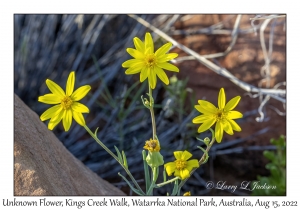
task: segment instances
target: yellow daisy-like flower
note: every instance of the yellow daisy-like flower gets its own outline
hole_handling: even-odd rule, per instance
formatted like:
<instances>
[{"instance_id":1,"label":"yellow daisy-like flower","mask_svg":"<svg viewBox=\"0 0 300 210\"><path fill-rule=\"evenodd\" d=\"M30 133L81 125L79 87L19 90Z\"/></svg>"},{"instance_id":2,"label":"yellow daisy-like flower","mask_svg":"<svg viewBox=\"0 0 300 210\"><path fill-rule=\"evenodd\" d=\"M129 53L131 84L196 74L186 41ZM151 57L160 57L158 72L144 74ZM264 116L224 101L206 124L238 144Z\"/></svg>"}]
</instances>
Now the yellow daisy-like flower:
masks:
<instances>
[{"instance_id":1,"label":"yellow daisy-like flower","mask_svg":"<svg viewBox=\"0 0 300 210\"><path fill-rule=\"evenodd\" d=\"M54 127L62 120L65 131L68 131L71 126L72 122L72 116L76 122L82 126L86 125L85 124L85 120L82 113L89 113L89 109L84 105L76 101L81 100L88 93L91 88L89 85L82 86L73 92L74 88L75 78L75 73L73 70L69 75L66 85L66 92L58 85L54 82L48 79L46 80L46 84L52 93L43 96L39 96L38 101L43 103L50 104L58 104L46 110L39 118L43 121L50 119L50 121L48 125L48 129L53 130Z\"/></svg>"},{"instance_id":2,"label":"yellow daisy-like flower","mask_svg":"<svg viewBox=\"0 0 300 210\"><path fill-rule=\"evenodd\" d=\"M151 152L159 152L160 150L160 145L158 141L159 140L152 140L151 137L149 141L148 139L145 143L145 146L143 148L150 151Z\"/></svg>"},{"instance_id":3,"label":"yellow daisy-like flower","mask_svg":"<svg viewBox=\"0 0 300 210\"><path fill-rule=\"evenodd\" d=\"M174 172L174 176L178 177L183 180L189 177L190 177L190 172L191 172L193 168L197 168L199 167L199 163L198 160L195 159L189 160L192 156L192 154L187 151L176 151L175 150L174 155L176 159L174 162L167 163L164 165L168 176L171 176Z\"/></svg>"},{"instance_id":4,"label":"yellow daisy-like flower","mask_svg":"<svg viewBox=\"0 0 300 210\"><path fill-rule=\"evenodd\" d=\"M211 103L207 101L203 100L198 100L199 105L195 105L195 107L202 115L195 117L192 122L196 124L202 124L198 129L199 133L203 132L207 130L216 123L215 130L215 137L217 142L220 143L222 139L223 135L223 130L230 135L233 135L233 131L241 131L240 126L233 120L244 117L240 112L236 111L231 111L236 107L239 102L241 97L237 96L233 98L226 104L226 98L224 88L221 88L219 93L218 100L218 109Z\"/></svg>"},{"instance_id":5,"label":"yellow daisy-like flower","mask_svg":"<svg viewBox=\"0 0 300 210\"><path fill-rule=\"evenodd\" d=\"M145 42L143 42L137 37L133 38L134 45L136 49L131 48L127 48L127 52L135 59L126 60L121 67L128 68L125 72L127 75L140 73L140 82L143 82L147 77L150 84L150 86L153 90L156 86L157 80L156 75L167 85L169 84L169 80L166 74L163 69L176 72L179 72L179 70L176 66L166 62L178 57L178 53L170 53L166 54L170 49L172 45L170 42L165 44L161 47L154 53L154 45L153 40L150 33L145 33Z\"/></svg>"}]
</instances>

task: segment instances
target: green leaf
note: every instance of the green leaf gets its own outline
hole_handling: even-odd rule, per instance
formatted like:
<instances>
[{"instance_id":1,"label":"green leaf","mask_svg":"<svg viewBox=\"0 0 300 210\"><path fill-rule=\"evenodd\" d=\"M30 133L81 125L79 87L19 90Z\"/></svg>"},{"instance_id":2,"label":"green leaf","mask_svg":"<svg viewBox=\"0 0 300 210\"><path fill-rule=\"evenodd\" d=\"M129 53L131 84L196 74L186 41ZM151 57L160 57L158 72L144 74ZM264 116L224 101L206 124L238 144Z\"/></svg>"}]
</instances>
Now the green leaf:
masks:
<instances>
[{"instance_id":1,"label":"green leaf","mask_svg":"<svg viewBox=\"0 0 300 210\"><path fill-rule=\"evenodd\" d=\"M119 150L115 145L114 147L117 153L118 158L121 163L123 163L123 160L121 154Z\"/></svg>"}]
</instances>

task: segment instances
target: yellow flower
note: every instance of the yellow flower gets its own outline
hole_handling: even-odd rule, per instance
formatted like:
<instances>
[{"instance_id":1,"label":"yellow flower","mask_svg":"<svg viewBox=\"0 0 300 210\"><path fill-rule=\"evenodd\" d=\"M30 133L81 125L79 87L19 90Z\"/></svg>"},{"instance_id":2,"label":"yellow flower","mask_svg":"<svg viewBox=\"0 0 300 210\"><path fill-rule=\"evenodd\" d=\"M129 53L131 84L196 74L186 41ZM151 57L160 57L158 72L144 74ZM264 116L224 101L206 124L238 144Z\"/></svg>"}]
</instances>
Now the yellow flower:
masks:
<instances>
[{"instance_id":1,"label":"yellow flower","mask_svg":"<svg viewBox=\"0 0 300 210\"><path fill-rule=\"evenodd\" d=\"M174 173L174 176L178 177L183 180L189 177L191 172L193 168L198 168L199 166L198 160L194 159L188 161L188 159L192 157L192 154L187 151L176 151L175 150L174 155L176 159L174 162L167 163L164 165L166 169L167 174L170 176Z\"/></svg>"},{"instance_id":2,"label":"yellow flower","mask_svg":"<svg viewBox=\"0 0 300 210\"><path fill-rule=\"evenodd\" d=\"M177 57L179 55L176 53L172 53L166 54L170 49L172 45L171 43L167 43L160 47L154 54L154 44L150 33L145 33L145 42L143 42L137 37L133 38L134 45L136 49L131 48L127 48L127 52L135 59L126 60L122 65L123 68L129 68L125 72L127 75L140 73L140 82L143 82L147 77L150 84L150 86L153 90L156 86L157 80L156 75L167 85L169 84L169 80L166 74L163 69L176 72L179 72L179 69L175 66L167 62Z\"/></svg>"},{"instance_id":3,"label":"yellow flower","mask_svg":"<svg viewBox=\"0 0 300 210\"><path fill-rule=\"evenodd\" d=\"M80 100L88 93L91 88L88 84L79 88L73 93L74 88L75 78L75 73L73 70L69 75L66 86L66 92L58 85L54 82L48 79L46 80L46 84L52 93L43 96L39 96L38 101L43 103L50 104L58 104L46 110L39 118L43 121L50 119L50 121L48 125L48 129L53 130L54 127L62 120L65 131L68 131L71 126L72 122L72 116L76 122L82 126L86 125L82 113L89 113L89 109L84 105L76 101Z\"/></svg>"},{"instance_id":4,"label":"yellow flower","mask_svg":"<svg viewBox=\"0 0 300 210\"><path fill-rule=\"evenodd\" d=\"M191 192L189 191L187 192L186 192L182 195L185 196L191 196Z\"/></svg>"},{"instance_id":5,"label":"yellow flower","mask_svg":"<svg viewBox=\"0 0 300 210\"><path fill-rule=\"evenodd\" d=\"M150 138L151 139L145 142L145 146L143 148L152 152L159 152L160 150L160 145L158 141L159 140L153 140Z\"/></svg>"},{"instance_id":6,"label":"yellow flower","mask_svg":"<svg viewBox=\"0 0 300 210\"><path fill-rule=\"evenodd\" d=\"M236 111L232 111L237 105L241 97L237 96L233 98L226 104L226 98L224 88L221 88L219 93L218 100L218 109L211 103L207 101L203 100L198 100L199 105L195 105L195 107L202 115L195 117L192 122L196 124L202 124L198 129L199 133L207 130L216 123L215 130L215 137L217 142L220 143L222 139L223 135L223 131L233 136L233 131L241 131L240 126L233 120L244 117L240 112Z\"/></svg>"}]
</instances>

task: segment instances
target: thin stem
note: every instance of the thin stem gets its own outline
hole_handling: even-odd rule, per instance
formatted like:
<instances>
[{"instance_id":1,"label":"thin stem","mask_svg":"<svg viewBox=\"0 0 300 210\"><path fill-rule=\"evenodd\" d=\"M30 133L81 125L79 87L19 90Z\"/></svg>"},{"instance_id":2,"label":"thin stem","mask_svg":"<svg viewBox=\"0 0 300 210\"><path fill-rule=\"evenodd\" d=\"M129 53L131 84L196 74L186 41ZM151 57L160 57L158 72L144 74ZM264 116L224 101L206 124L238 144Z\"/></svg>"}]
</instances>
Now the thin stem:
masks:
<instances>
[{"instance_id":1,"label":"thin stem","mask_svg":"<svg viewBox=\"0 0 300 210\"><path fill-rule=\"evenodd\" d=\"M150 186L150 177L148 167L148 165L146 161L146 152L144 149L142 152L143 158L144 170L145 176L146 188L146 192L147 192Z\"/></svg>"},{"instance_id":2,"label":"thin stem","mask_svg":"<svg viewBox=\"0 0 300 210\"><path fill-rule=\"evenodd\" d=\"M191 176L196 170L198 168L194 168L190 173L190 177L183 180L181 182L179 185L178 189L182 189L181 188L185 183ZM200 159L199 162L199 168L203 162L204 162L206 158L205 155L206 157L205 152ZM213 144L215 140L215 138L212 138L212 140L208 146L207 146L206 151L208 154L208 152Z\"/></svg>"},{"instance_id":3,"label":"thin stem","mask_svg":"<svg viewBox=\"0 0 300 210\"><path fill-rule=\"evenodd\" d=\"M152 96L152 90L150 86L150 82L149 85L149 94L150 102L150 106L149 111L150 109L152 123L153 137L152 139L154 140L156 137L156 125L154 113L154 108L153 110L154 104L154 100Z\"/></svg>"},{"instance_id":4,"label":"thin stem","mask_svg":"<svg viewBox=\"0 0 300 210\"><path fill-rule=\"evenodd\" d=\"M116 159L116 160L123 168L131 179L134 184L140 192L144 194L143 190L140 187L134 178L131 173L125 165L121 162L120 161L118 157L108 148L104 145L90 129L85 125L83 126L87 131L95 140L99 145L115 159Z\"/></svg>"},{"instance_id":5,"label":"thin stem","mask_svg":"<svg viewBox=\"0 0 300 210\"><path fill-rule=\"evenodd\" d=\"M170 183L174 182L174 181L179 179L179 177L176 177L167 181L156 185L155 187L158 188Z\"/></svg>"}]
</instances>

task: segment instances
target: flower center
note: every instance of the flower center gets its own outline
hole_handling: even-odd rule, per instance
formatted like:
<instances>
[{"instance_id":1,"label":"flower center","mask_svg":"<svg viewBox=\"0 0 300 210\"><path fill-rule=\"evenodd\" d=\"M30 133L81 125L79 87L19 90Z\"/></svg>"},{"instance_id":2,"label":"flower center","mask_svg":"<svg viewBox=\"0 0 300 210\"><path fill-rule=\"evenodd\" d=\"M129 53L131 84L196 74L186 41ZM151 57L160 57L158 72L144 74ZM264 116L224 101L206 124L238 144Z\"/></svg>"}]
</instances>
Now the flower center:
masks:
<instances>
[{"instance_id":1,"label":"flower center","mask_svg":"<svg viewBox=\"0 0 300 210\"><path fill-rule=\"evenodd\" d=\"M61 105L63 108L63 109L67 110L68 109L72 106L73 102L71 98L68 96L64 96L64 97L61 101Z\"/></svg>"},{"instance_id":2,"label":"flower center","mask_svg":"<svg viewBox=\"0 0 300 210\"><path fill-rule=\"evenodd\" d=\"M145 59L146 65L151 68L155 66L156 64L156 58L154 54L150 54L146 56Z\"/></svg>"},{"instance_id":3,"label":"flower center","mask_svg":"<svg viewBox=\"0 0 300 210\"><path fill-rule=\"evenodd\" d=\"M186 168L187 162L184 160L177 160L176 159L175 164L177 170L181 170Z\"/></svg>"},{"instance_id":4,"label":"flower center","mask_svg":"<svg viewBox=\"0 0 300 210\"><path fill-rule=\"evenodd\" d=\"M216 114L216 120L218 121L222 121L220 120L226 119L227 114L222 110L219 110Z\"/></svg>"}]
</instances>

